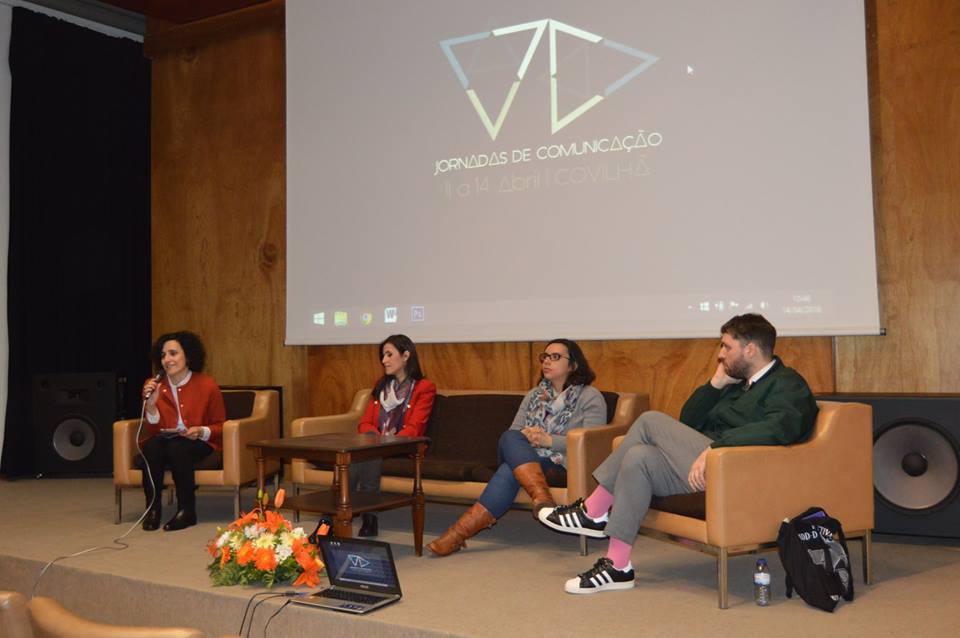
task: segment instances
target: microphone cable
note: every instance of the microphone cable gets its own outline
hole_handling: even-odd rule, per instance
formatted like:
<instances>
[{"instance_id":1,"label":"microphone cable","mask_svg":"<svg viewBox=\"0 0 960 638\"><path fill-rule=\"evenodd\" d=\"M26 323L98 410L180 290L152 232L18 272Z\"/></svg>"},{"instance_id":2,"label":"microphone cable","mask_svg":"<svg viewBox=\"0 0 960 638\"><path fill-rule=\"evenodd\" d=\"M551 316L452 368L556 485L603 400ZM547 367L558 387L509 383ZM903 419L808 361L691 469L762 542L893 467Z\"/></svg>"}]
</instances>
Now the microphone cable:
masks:
<instances>
[{"instance_id":1,"label":"microphone cable","mask_svg":"<svg viewBox=\"0 0 960 638\"><path fill-rule=\"evenodd\" d=\"M150 510L148 505L142 514L125 533L111 541L112 545L95 546L70 554L59 556L46 563L38 574L31 590L30 598L35 597L42 578L52 565L62 560L80 556L99 550L121 551L129 547L128 543L123 540L140 525ZM147 477L154 492L154 501L157 497L155 485L150 467L140 445L140 435L142 431L145 412L145 406L148 398L143 400L135 437L135 442L139 456L143 459ZM159 380L163 373L161 372L155 378Z\"/></svg>"}]
</instances>

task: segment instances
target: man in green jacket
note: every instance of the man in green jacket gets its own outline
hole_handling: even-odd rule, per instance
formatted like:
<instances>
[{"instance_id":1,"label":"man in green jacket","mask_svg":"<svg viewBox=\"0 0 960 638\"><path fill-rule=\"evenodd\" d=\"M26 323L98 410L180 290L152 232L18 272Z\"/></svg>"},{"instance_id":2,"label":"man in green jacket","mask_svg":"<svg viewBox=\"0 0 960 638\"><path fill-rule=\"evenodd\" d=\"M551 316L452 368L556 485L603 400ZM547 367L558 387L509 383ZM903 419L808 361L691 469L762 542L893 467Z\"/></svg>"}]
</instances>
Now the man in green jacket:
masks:
<instances>
[{"instance_id":1,"label":"man in green jacket","mask_svg":"<svg viewBox=\"0 0 960 638\"><path fill-rule=\"evenodd\" d=\"M634 573L630 560L633 542L653 497L704 491L707 487L706 456L710 448L752 445L787 445L804 440L812 431L817 412L815 400L804 378L774 355L776 329L762 316L753 314L735 316L722 326L718 365L710 381L694 391L681 410L680 421L660 412L648 411L641 415L629 430L622 444L593 472L599 487L586 499L579 499L573 504L540 510L539 521L558 531L600 538L609 537L608 553L589 570L565 582L568 593L581 594L634 587Z\"/></svg>"}]
</instances>

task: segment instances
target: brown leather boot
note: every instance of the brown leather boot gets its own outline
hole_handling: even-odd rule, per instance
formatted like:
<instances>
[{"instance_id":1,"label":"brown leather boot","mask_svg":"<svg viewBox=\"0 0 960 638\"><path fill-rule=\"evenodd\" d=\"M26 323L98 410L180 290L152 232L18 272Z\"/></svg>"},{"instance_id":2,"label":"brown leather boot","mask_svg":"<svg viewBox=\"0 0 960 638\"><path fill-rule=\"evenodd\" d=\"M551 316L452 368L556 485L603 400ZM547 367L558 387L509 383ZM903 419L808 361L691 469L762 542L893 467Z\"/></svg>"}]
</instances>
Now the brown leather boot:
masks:
<instances>
[{"instance_id":1,"label":"brown leather boot","mask_svg":"<svg viewBox=\"0 0 960 638\"><path fill-rule=\"evenodd\" d=\"M556 504L550 492L546 479L538 462L529 462L515 467L513 473L516 479L530 496L533 502L532 514L534 519L538 518L538 512L545 507L554 508Z\"/></svg>"},{"instance_id":2,"label":"brown leather boot","mask_svg":"<svg viewBox=\"0 0 960 638\"><path fill-rule=\"evenodd\" d=\"M427 548L438 556L446 556L457 551L466 545L465 541L484 529L491 527L496 522L496 518L484 507L479 503L475 503L441 536L428 544Z\"/></svg>"}]
</instances>

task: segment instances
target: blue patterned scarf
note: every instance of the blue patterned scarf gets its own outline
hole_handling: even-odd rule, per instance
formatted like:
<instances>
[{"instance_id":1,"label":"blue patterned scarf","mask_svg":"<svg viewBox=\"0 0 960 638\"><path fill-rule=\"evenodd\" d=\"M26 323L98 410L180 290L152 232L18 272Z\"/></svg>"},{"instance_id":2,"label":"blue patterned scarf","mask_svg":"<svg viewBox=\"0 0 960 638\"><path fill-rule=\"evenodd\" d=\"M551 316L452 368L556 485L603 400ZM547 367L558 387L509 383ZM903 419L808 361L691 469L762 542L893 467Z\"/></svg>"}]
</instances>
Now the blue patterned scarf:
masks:
<instances>
[{"instance_id":1,"label":"blue patterned scarf","mask_svg":"<svg viewBox=\"0 0 960 638\"><path fill-rule=\"evenodd\" d=\"M584 385L571 385L563 391L558 393L549 380L543 378L538 386L538 390L529 403L524 418L524 426L529 427L538 427L544 430L547 434L565 436L568 430L567 425L576 408ZM548 448L534 448L539 457L547 457L554 463L565 466L566 460L563 454Z\"/></svg>"}]
</instances>

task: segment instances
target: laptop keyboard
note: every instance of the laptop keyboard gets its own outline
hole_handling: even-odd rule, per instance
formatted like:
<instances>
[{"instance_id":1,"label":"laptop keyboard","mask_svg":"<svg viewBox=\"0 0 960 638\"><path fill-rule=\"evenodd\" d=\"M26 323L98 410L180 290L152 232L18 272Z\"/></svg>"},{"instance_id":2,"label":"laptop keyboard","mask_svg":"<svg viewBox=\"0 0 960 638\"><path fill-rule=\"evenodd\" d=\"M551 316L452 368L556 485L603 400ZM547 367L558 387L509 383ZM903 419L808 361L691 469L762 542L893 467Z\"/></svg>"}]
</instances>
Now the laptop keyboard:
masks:
<instances>
[{"instance_id":1,"label":"laptop keyboard","mask_svg":"<svg viewBox=\"0 0 960 638\"><path fill-rule=\"evenodd\" d=\"M324 597L350 602L366 604L373 604L383 601L382 597L355 592L333 589L326 589L319 593Z\"/></svg>"}]
</instances>

